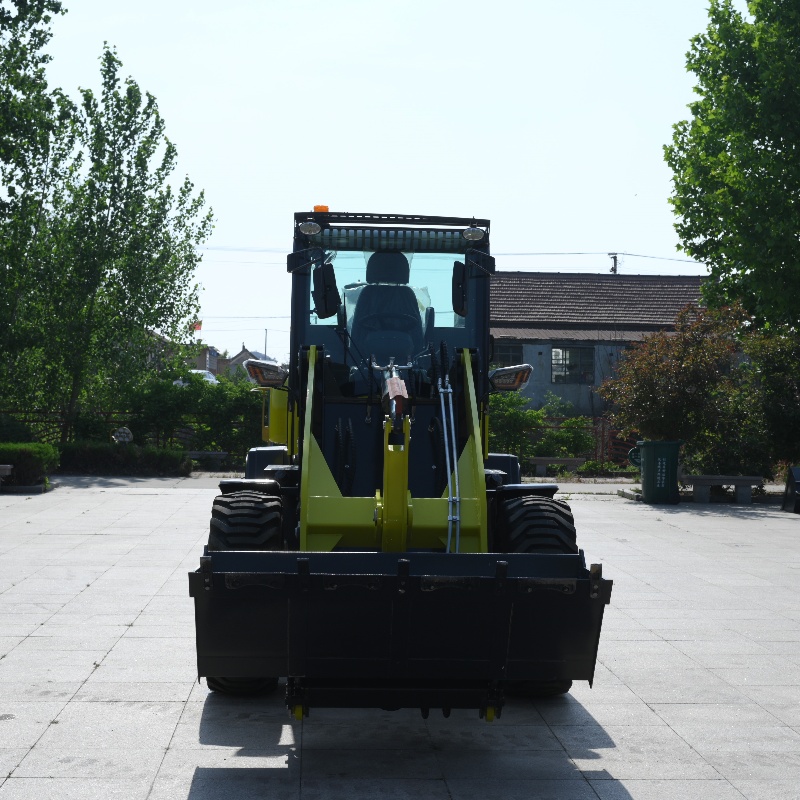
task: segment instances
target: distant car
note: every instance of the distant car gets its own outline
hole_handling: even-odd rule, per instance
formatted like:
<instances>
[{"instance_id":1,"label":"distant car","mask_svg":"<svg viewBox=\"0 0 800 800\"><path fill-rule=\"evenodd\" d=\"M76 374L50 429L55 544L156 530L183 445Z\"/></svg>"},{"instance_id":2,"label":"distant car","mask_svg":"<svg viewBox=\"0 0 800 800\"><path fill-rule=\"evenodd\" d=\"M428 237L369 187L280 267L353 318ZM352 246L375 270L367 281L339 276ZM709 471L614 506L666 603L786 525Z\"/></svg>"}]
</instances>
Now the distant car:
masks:
<instances>
[{"instance_id":1,"label":"distant car","mask_svg":"<svg viewBox=\"0 0 800 800\"><path fill-rule=\"evenodd\" d=\"M201 376L204 381L214 384L219 384L219 382L215 375L208 370L193 369L189 371L189 373ZM180 386L185 386L186 382L180 379L173 381L173 385Z\"/></svg>"}]
</instances>

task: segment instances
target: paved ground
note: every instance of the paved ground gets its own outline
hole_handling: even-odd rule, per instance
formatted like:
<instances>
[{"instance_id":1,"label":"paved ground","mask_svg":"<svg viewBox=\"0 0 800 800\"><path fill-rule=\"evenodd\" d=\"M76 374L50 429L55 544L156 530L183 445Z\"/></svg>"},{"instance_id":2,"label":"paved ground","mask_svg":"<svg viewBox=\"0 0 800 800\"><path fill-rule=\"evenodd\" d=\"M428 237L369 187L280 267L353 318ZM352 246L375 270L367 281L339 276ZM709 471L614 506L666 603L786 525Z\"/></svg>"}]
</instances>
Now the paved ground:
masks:
<instances>
[{"instance_id":1,"label":"paved ground","mask_svg":"<svg viewBox=\"0 0 800 800\"><path fill-rule=\"evenodd\" d=\"M238 702L210 695L195 679L192 609L185 573L195 568L205 538L214 479L151 481L63 479L61 488L41 496L0 495L0 800L44 798L205 799L296 798L505 800L562 799L784 800L800 797L800 518L771 505L653 507L568 486L583 548L616 581L611 606L607 609L595 686L577 685L570 696L541 703L510 702L500 720L489 725L468 712L423 721L417 713L315 711L302 725L288 720L279 698Z\"/></svg>"}]
</instances>

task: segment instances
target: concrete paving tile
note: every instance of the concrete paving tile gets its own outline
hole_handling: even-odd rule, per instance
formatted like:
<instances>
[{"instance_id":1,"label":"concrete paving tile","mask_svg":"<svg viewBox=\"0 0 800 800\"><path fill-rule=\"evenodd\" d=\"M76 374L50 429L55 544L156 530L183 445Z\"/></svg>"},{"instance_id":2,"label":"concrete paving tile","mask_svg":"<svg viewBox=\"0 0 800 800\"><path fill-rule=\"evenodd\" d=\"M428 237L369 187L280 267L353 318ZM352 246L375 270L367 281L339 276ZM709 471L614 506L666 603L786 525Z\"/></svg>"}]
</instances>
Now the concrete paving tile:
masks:
<instances>
[{"instance_id":1,"label":"concrete paving tile","mask_svg":"<svg viewBox=\"0 0 800 800\"><path fill-rule=\"evenodd\" d=\"M597 794L583 777L556 780L540 779L519 780L512 777L489 780L473 780L449 779L446 784L452 800L487 800L487 798L502 798L502 800L597 800Z\"/></svg>"},{"instance_id":2,"label":"concrete paving tile","mask_svg":"<svg viewBox=\"0 0 800 800\"><path fill-rule=\"evenodd\" d=\"M575 763L564 751L546 750L484 751L453 751L441 752L437 754L441 772L447 781L456 780L480 780L503 781L512 776L516 779L535 780L578 780L581 776ZM306 754L304 753L304 776Z\"/></svg>"},{"instance_id":3,"label":"concrete paving tile","mask_svg":"<svg viewBox=\"0 0 800 800\"><path fill-rule=\"evenodd\" d=\"M503 751L507 752L521 750L532 751L563 750L562 745L548 727L539 725L518 725L497 726L493 724L470 724L435 727L429 731L430 740L426 742L424 737L420 741L440 752L459 751ZM304 729L303 746L306 747L307 733Z\"/></svg>"},{"instance_id":4,"label":"concrete paving tile","mask_svg":"<svg viewBox=\"0 0 800 800\"><path fill-rule=\"evenodd\" d=\"M153 784L148 800L175 800L180 797L188 797L192 800L219 800L224 797L239 800L297 800L301 798L299 777L295 777L286 764L259 759L248 759L246 764L239 764L243 759L232 756L220 765L209 766L186 763L180 766L162 767Z\"/></svg>"},{"instance_id":5,"label":"concrete paving tile","mask_svg":"<svg viewBox=\"0 0 800 800\"><path fill-rule=\"evenodd\" d=\"M629 778L652 779L706 779L718 777L712 768L668 726L607 726L602 730L605 741L594 734L591 727L583 728L572 726L553 726L552 730L564 746L567 753L587 778L608 775L617 779Z\"/></svg>"},{"instance_id":6,"label":"concrete paving tile","mask_svg":"<svg viewBox=\"0 0 800 800\"><path fill-rule=\"evenodd\" d=\"M182 703L120 701L122 702L91 702L69 703L59 716L57 725L51 725L42 737L36 749L61 750L69 751L77 741L88 751L111 749L144 750L165 749L170 741L183 709Z\"/></svg>"},{"instance_id":7,"label":"concrete paving tile","mask_svg":"<svg viewBox=\"0 0 800 800\"><path fill-rule=\"evenodd\" d=\"M76 740L57 747L39 745L31 750L12 773L12 778L47 778L108 779L111 775L116 780L142 785L149 785L155 777L164 758L164 748L132 750L128 748L83 748L80 734Z\"/></svg>"},{"instance_id":8,"label":"concrete paving tile","mask_svg":"<svg viewBox=\"0 0 800 800\"><path fill-rule=\"evenodd\" d=\"M590 779L591 786L601 800L675 800L741 800L741 794L731 783L724 779L679 780L645 780L637 779L615 780L598 780Z\"/></svg>"},{"instance_id":9,"label":"concrete paving tile","mask_svg":"<svg viewBox=\"0 0 800 800\"><path fill-rule=\"evenodd\" d=\"M746 667L716 668L709 670L715 675L734 686L800 686L800 668L785 664L781 665L780 660L770 663L771 659L765 659L759 664L758 662Z\"/></svg>"},{"instance_id":10,"label":"concrete paving tile","mask_svg":"<svg viewBox=\"0 0 800 800\"><path fill-rule=\"evenodd\" d=\"M0 783L2 783L3 779L16 768L29 751L28 747L20 747L16 748L0 748Z\"/></svg>"},{"instance_id":11,"label":"concrete paving tile","mask_svg":"<svg viewBox=\"0 0 800 800\"><path fill-rule=\"evenodd\" d=\"M775 725L771 726L743 727L736 725L683 725L672 727L680 737L701 755L705 755L718 752L746 752L750 753L761 752L777 753L788 752L800 752L800 734L786 726Z\"/></svg>"},{"instance_id":12,"label":"concrete paving tile","mask_svg":"<svg viewBox=\"0 0 800 800\"><path fill-rule=\"evenodd\" d=\"M102 778L24 778L10 777L0 788L0 800L40 800L44 798L58 798L58 800L145 800L150 790L149 782L139 782Z\"/></svg>"},{"instance_id":13,"label":"concrete paving tile","mask_svg":"<svg viewBox=\"0 0 800 800\"><path fill-rule=\"evenodd\" d=\"M671 727L678 729L683 726L695 726L699 725L714 726L741 726L745 728L776 726L777 720L775 716L754 702L747 702L740 704L652 704L651 709Z\"/></svg>"},{"instance_id":14,"label":"concrete paving tile","mask_svg":"<svg viewBox=\"0 0 800 800\"><path fill-rule=\"evenodd\" d=\"M550 725L603 726L635 725L639 726L660 725L666 725L665 721L651 708L646 704L640 701L636 703L625 703L593 704L588 707L580 703L567 704L549 707L545 706L539 708L544 720Z\"/></svg>"},{"instance_id":15,"label":"concrete paving tile","mask_svg":"<svg viewBox=\"0 0 800 800\"><path fill-rule=\"evenodd\" d=\"M119 683L96 681L90 677L78 690L72 699L73 702L107 702L122 701L145 702L183 702L188 700L192 687L185 682L170 683L166 682L161 683L127 682Z\"/></svg>"},{"instance_id":16,"label":"concrete paving tile","mask_svg":"<svg viewBox=\"0 0 800 800\"><path fill-rule=\"evenodd\" d=\"M265 755L271 755L296 743L300 737L300 725L289 721L288 716L274 707L248 708L242 705L228 709L203 707L198 709L196 703L188 703L170 741L171 750L179 750L219 748L226 750L246 749Z\"/></svg>"},{"instance_id":17,"label":"concrete paving tile","mask_svg":"<svg viewBox=\"0 0 800 800\"><path fill-rule=\"evenodd\" d=\"M734 783L738 781L757 781L790 780L800 787L800 752L764 752L719 751L705 755L706 762L716 770L719 775Z\"/></svg>"},{"instance_id":18,"label":"concrete paving tile","mask_svg":"<svg viewBox=\"0 0 800 800\"><path fill-rule=\"evenodd\" d=\"M621 667L617 669L619 676L640 699L647 703L723 703L734 704L740 701L742 693L738 688L725 681L722 677L714 675L709 670L699 669L662 671L637 669L626 669Z\"/></svg>"},{"instance_id":19,"label":"concrete paving tile","mask_svg":"<svg viewBox=\"0 0 800 800\"><path fill-rule=\"evenodd\" d=\"M747 800L796 800L800 794L797 780L784 780L780 779L768 780L743 780L735 779L730 782L741 794Z\"/></svg>"},{"instance_id":20,"label":"concrete paving tile","mask_svg":"<svg viewBox=\"0 0 800 800\"><path fill-rule=\"evenodd\" d=\"M402 779L412 775L417 779L432 780L448 776L448 765L455 758L462 758L464 754L440 753L439 758L432 752L420 752L415 749L404 750L394 749L365 751L358 749L338 748L340 749L325 749L303 750L302 759L302 769L303 779L318 779L333 778L353 780L358 779ZM488 754L476 752L474 761L481 762ZM512 761L515 756L508 756Z\"/></svg>"},{"instance_id":21,"label":"concrete paving tile","mask_svg":"<svg viewBox=\"0 0 800 800\"><path fill-rule=\"evenodd\" d=\"M4 657L15 648L26 638L22 636L2 636L0 639L0 658Z\"/></svg>"},{"instance_id":22,"label":"concrete paving tile","mask_svg":"<svg viewBox=\"0 0 800 800\"><path fill-rule=\"evenodd\" d=\"M17 676L18 679L3 683L3 701L23 701L50 702L62 700L68 700L73 696L83 683L83 679L72 681L59 681L43 680L39 681L25 680L18 680L22 676Z\"/></svg>"},{"instance_id":23,"label":"concrete paving tile","mask_svg":"<svg viewBox=\"0 0 800 800\"><path fill-rule=\"evenodd\" d=\"M63 709L67 700L55 702L10 701L4 698L0 703L0 748L6 749L13 748L32 747Z\"/></svg>"},{"instance_id":24,"label":"concrete paving tile","mask_svg":"<svg viewBox=\"0 0 800 800\"><path fill-rule=\"evenodd\" d=\"M385 800L450 800L458 797L443 779L421 780L412 778L400 779L360 779L348 780L326 779L303 779L301 785L299 796L301 800L333 800L333 798L346 798L350 800L374 800L378 798Z\"/></svg>"}]
</instances>

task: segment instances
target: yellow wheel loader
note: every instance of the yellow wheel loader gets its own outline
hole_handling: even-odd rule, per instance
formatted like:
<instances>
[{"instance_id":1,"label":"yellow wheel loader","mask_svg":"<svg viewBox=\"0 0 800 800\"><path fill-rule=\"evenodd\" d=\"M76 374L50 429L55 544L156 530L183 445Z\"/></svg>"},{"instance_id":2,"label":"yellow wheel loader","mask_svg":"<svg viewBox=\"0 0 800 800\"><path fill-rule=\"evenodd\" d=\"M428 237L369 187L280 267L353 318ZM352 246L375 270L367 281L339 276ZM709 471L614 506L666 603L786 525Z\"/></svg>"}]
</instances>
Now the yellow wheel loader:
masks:
<instances>
[{"instance_id":1,"label":"yellow wheel loader","mask_svg":"<svg viewBox=\"0 0 800 800\"><path fill-rule=\"evenodd\" d=\"M506 693L556 694L568 691L573 680L593 680L603 612L613 589L598 565L586 566L568 505L554 498L557 485L521 483L516 456L488 453L488 403L491 392L520 390L531 375L528 364L490 370L489 296L495 264L489 250L489 220L429 216L335 213L319 207L294 216L294 246L286 261L292 277L291 347L288 373L271 362L252 360L245 365L265 394L264 446L250 450L244 479L223 480L212 510L208 544L188 582L195 605L198 674L215 690L237 694L263 692L286 678L286 705L298 720L315 707L420 708L425 717L431 709L473 708L488 720L500 714Z\"/></svg>"}]
</instances>

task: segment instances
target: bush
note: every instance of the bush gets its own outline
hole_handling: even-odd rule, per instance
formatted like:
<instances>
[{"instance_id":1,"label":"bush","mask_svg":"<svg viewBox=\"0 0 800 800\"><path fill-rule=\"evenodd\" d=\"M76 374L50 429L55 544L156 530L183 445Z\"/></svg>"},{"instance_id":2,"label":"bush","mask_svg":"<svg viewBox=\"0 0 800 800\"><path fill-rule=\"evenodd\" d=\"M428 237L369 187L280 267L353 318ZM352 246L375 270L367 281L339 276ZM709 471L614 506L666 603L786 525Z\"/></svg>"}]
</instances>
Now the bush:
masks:
<instances>
[{"instance_id":1,"label":"bush","mask_svg":"<svg viewBox=\"0 0 800 800\"><path fill-rule=\"evenodd\" d=\"M577 468L577 472L582 475L593 476L617 475L622 474L628 475L631 477L638 477L640 473L640 469L631 465L625 466L621 466L611 461L586 460L582 465Z\"/></svg>"},{"instance_id":2,"label":"bush","mask_svg":"<svg viewBox=\"0 0 800 800\"><path fill-rule=\"evenodd\" d=\"M34 441L33 434L25 423L8 414L0 414L0 442L6 442L25 443Z\"/></svg>"},{"instance_id":3,"label":"bush","mask_svg":"<svg viewBox=\"0 0 800 800\"><path fill-rule=\"evenodd\" d=\"M67 473L102 475L130 475L145 476L188 475L191 471L191 462L187 459L183 450L162 448L150 446L141 447L135 444L123 445L90 441L61 444L61 471Z\"/></svg>"},{"instance_id":4,"label":"bush","mask_svg":"<svg viewBox=\"0 0 800 800\"><path fill-rule=\"evenodd\" d=\"M59 453L53 446L40 443L0 443L0 463L13 465L14 469L10 477L3 480L10 485L27 486L42 483L49 473L59 465Z\"/></svg>"}]
</instances>

